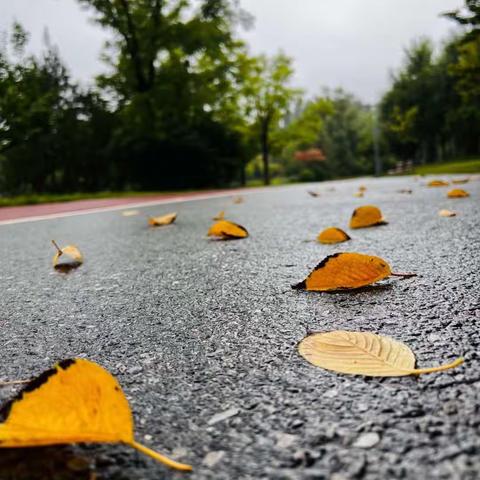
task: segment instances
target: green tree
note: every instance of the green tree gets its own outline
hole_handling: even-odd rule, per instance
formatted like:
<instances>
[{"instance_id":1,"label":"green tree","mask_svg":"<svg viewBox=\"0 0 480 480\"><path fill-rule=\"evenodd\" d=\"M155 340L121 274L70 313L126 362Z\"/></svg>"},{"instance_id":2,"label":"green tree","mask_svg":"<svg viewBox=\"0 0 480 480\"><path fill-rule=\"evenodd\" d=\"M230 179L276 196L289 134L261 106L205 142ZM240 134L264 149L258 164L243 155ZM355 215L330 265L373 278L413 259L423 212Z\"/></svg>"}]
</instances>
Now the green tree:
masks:
<instances>
[{"instance_id":1,"label":"green tree","mask_svg":"<svg viewBox=\"0 0 480 480\"><path fill-rule=\"evenodd\" d=\"M272 133L280 127L290 109L292 103L301 91L290 86L290 82L294 73L291 59L283 54L279 54L271 58L264 56L252 58L245 72L242 89L243 103L246 117L251 119L251 131L258 140L262 159L264 182L267 186L270 182L270 161Z\"/></svg>"}]
</instances>

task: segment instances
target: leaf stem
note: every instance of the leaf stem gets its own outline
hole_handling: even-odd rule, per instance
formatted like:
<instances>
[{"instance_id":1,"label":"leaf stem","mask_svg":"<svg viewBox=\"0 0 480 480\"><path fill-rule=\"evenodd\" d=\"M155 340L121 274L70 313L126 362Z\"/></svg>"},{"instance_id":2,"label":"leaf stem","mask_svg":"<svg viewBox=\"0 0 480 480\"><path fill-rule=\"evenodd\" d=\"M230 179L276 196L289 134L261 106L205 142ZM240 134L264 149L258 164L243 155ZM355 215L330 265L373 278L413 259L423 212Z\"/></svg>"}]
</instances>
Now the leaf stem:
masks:
<instances>
[{"instance_id":1,"label":"leaf stem","mask_svg":"<svg viewBox=\"0 0 480 480\"><path fill-rule=\"evenodd\" d=\"M418 275L415 273L397 273L393 272L389 275L405 278L408 278L413 277Z\"/></svg>"},{"instance_id":2,"label":"leaf stem","mask_svg":"<svg viewBox=\"0 0 480 480\"><path fill-rule=\"evenodd\" d=\"M29 382L31 380L13 380L9 381L0 381L0 387L12 385L19 384L24 384Z\"/></svg>"},{"instance_id":3,"label":"leaf stem","mask_svg":"<svg viewBox=\"0 0 480 480\"><path fill-rule=\"evenodd\" d=\"M139 443L134 440L126 443L137 450L166 465L174 469L182 471L191 471L192 467L189 465L180 463L173 460L152 450L145 446Z\"/></svg>"},{"instance_id":4,"label":"leaf stem","mask_svg":"<svg viewBox=\"0 0 480 480\"><path fill-rule=\"evenodd\" d=\"M55 241L56 240L51 240L52 243L57 250L59 256L63 254L62 250L61 249Z\"/></svg>"},{"instance_id":5,"label":"leaf stem","mask_svg":"<svg viewBox=\"0 0 480 480\"><path fill-rule=\"evenodd\" d=\"M432 373L442 371L449 369L454 368L464 363L464 359L462 357L458 358L454 361L448 364L439 366L437 367L432 367L412 370L412 374L415 375L423 374L428 373Z\"/></svg>"}]
</instances>

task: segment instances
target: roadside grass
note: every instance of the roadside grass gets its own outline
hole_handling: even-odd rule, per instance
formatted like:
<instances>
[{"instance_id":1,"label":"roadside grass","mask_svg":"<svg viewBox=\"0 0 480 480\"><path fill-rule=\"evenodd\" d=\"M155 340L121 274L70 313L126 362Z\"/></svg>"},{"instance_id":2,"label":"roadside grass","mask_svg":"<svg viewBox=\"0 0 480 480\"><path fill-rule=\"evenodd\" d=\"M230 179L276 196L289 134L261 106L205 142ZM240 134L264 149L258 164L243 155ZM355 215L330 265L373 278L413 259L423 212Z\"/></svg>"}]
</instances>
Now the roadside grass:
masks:
<instances>
[{"instance_id":1,"label":"roadside grass","mask_svg":"<svg viewBox=\"0 0 480 480\"><path fill-rule=\"evenodd\" d=\"M475 159L468 159L438 164L431 164L419 166L415 167L414 174L422 175L433 174L465 174L480 173L480 158Z\"/></svg>"}]
</instances>

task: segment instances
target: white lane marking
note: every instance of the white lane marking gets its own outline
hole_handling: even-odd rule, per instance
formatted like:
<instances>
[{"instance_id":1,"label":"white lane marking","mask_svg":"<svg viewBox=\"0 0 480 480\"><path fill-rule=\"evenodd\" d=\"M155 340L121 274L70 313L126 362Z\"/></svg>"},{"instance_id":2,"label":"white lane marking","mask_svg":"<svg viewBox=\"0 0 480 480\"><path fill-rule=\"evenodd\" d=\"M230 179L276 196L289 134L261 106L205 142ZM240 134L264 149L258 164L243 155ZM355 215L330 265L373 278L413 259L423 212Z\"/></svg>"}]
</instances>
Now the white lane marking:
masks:
<instances>
[{"instance_id":1,"label":"white lane marking","mask_svg":"<svg viewBox=\"0 0 480 480\"><path fill-rule=\"evenodd\" d=\"M236 196L253 193L263 190L262 188L250 189L237 191L203 194L192 196L179 196L174 198L164 199L160 199L135 203L129 203L107 207L103 207L79 210L27 217L4 220L0 221L0 225L9 225L13 224L31 222L54 219L73 216L83 215L129 209L147 207L157 205L202 200L232 196Z\"/></svg>"}]
</instances>

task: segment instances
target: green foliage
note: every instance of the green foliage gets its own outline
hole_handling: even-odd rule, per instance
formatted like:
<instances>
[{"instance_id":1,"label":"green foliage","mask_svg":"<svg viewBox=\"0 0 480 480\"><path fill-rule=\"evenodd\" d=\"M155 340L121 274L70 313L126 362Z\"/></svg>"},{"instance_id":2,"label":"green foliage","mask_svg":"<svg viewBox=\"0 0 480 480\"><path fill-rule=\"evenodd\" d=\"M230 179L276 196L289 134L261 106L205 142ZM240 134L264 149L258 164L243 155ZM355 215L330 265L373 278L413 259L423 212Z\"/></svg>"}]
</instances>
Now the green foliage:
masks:
<instances>
[{"instance_id":1,"label":"green foliage","mask_svg":"<svg viewBox=\"0 0 480 480\"><path fill-rule=\"evenodd\" d=\"M454 161L438 164L429 164L425 165L417 166L414 171L415 174L423 175L432 174L467 174L480 173L480 158L475 159Z\"/></svg>"},{"instance_id":2,"label":"green foliage","mask_svg":"<svg viewBox=\"0 0 480 480\"><path fill-rule=\"evenodd\" d=\"M479 154L480 148L480 3L476 0L466 0L465 7L462 11L451 12L445 15L466 27L465 31L445 44L440 54L435 57L433 46L430 41L423 39L416 42L405 52L405 62L399 72L393 76L392 86L383 98L380 106L382 129L389 148L389 152L401 159L410 159L419 164L465 155Z\"/></svg>"}]
</instances>

